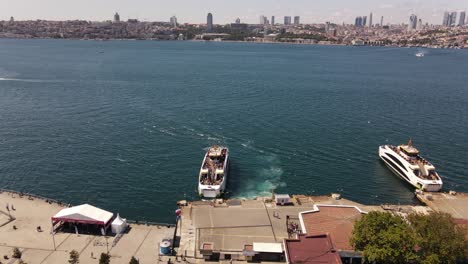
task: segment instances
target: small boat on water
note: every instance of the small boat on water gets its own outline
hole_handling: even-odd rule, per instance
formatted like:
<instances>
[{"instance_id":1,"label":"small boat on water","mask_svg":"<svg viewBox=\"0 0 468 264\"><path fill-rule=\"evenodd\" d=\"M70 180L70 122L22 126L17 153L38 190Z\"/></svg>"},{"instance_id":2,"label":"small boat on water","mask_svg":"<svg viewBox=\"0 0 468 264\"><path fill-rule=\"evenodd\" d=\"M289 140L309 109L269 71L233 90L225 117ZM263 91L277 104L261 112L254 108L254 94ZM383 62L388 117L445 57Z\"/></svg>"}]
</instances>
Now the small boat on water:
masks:
<instances>
[{"instance_id":1,"label":"small boat on water","mask_svg":"<svg viewBox=\"0 0 468 264\"><path fill-rule=\"evenodd\" d=\"M198 191L200 196L206 198L213 198L220 197L225 191L228 173L229 165L229 151L227 147L223 147L215 145L210 147L206 153L201 166L199 174L199 178Z\"/></svg>"},{"instance_id":2,"label":"small boat on water","mask_svg":"<svg viewBox=\"0 0 468 264\"><path fill-rule=\"evenodd\" d=\"M436 192L441 190L443 183L434 166L428 161L419 155L419 151L414 147L411 140L406 144L397 146L387 145L383 145L379 147L379 155L382 160L392 172L418 189L430 192Z\"/></svg>"},{"instance_id":3,"label":"small boat on water","mask_svg":"<svg viewBox=\"0 0 468 264\"><path fill-rule=\"evenodd\" d=\"M423 57L426 55L422 52L419 52L414 55L417 57Z\"/></svg>"}]
</instances>

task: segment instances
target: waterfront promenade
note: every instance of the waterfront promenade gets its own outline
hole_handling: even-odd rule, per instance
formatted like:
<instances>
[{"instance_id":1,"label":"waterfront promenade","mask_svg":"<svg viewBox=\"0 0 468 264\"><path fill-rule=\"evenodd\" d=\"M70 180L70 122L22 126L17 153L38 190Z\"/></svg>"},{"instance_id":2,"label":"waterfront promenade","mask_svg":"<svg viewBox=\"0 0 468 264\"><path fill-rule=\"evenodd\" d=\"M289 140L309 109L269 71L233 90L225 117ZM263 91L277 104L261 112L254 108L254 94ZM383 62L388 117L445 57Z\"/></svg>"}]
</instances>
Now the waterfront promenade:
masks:
<instances>
[{"instance_id":1,"label":"waterfront promenade","mask_svg":"<svg viewBox=\"0 0 468 264\"><path fill-rule=\"evenodd\" d=\"M180 258L159 256L159 243L164 239L173 239L174 227L158 225L130 224L129 230L120 237L81 234L57 232L53 237L50 232L51 228L51 217L67 206L57 202L31 196L8 192L0 192L0 263L19 264L19 260L12 258L13 248L21 249L23 261L30 264L41 263L66 263L72 250L78 251L80 255L80 263L98 263L100 254L109 250L112 263L128 263L133 255L143 263L166 263L170 258L173 263L204 263L207 256L200 249L206 244L211 244L214 252L220 252L219 262L230 261L237 263L246 263L245 246L259 244L266 246L281 245L289 238L294 237L290 229L291 225L298 228L297 232L312 232L329 233L339 249L340 244L346 250L354 221L363 213L373 211L387 211L402 215L413 213L427 213L431 211L445 211L444 208L457 208L451 213L454 218L466 219L466 214L457 215L467 211L466 194L426 194L418 198L431 196L428 206L418 205L365 205L342 198L336 195L326 196L314 196L296 195L291 197L291 203L285 206L277 205L271 197L262 197L251 200L227 200L182 202L182 212L178 227L175 252ZM6 204L15 210L6 210ZM36 231L40 225L42 232ZM187 257L183 262L181 256Z\"/></svg>"},{"instance_id":2,"label":"waterfront promenade","mask_svg":"<svg viewBox=\"0 0 468 264\"><path fill-rule=\"evenodd\" d=\"M1 262L11 264L19 262L15 259L11 259L13 248L18 247L22 252L22 259L28 264L51 263L67 263L70 250L77 250L80 254L80 263L84 264L93 263L98 263L100 254L107 251L106 239L99 235L87 235L71 233L56 233L53 238L51 234L51 217L65 207L56 203L49 203L44 200L25 196L21 197L17 194L2 192L0 196L0 252ZM117 242L115 237L108 237L107 241L111 258L111 263L128 263L131 257L134 256L139 259L141 263L153 263L158 260L158 246L162 239L171 238L174 232L174 227L151 225L131 224L129 231L122 236ZM10 222L5 205L6 203L16 209L9 212L16 219ZM43 231L41 232L36 231L39 225ZM10 259L3 259L6 254Z\"/></svg>"}]
</instances>

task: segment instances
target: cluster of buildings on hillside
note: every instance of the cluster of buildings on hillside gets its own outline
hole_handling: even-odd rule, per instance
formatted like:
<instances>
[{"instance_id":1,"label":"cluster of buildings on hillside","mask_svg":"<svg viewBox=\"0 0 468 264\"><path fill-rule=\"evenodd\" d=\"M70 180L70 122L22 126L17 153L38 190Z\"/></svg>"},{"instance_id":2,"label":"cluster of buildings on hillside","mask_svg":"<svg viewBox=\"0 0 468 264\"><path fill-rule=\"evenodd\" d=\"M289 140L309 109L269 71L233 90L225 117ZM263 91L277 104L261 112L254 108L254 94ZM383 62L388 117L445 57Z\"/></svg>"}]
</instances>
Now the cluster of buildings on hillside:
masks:
<instances>
[{"instance_id":1,"label":"cluster of buildings on hillside","mask_svg":"<svg viewBox=\"0 0 468 264\"><path fill-rule=\"evenodd\" d=\"M440 48L468 48L468 27L465 12L460 12L457 18L457 12L445 12L443 18L442 25L432 25L426 24L415 14L411 15L408 22L396 25L384 24L384 16L380 17L379 23L374 23L372 13L368 16L357 16L353 25L327 22L322 24L301 24L299 16L285 16L283 23L276 23L274 15L269 20L267 16L262 15L258 24L241 23L239 18L233 23L225 25L218 25L214 24L213 14L208 12L206 24L180 24L175 16L171 17L168 22L142 22L135 19L121 20L119 14L115 13L113 20L101 22L95 22L79 20L69 21L47 21L43 20L27 21L15 21L13 17L8 21L0 21L0 37L7 38L62 38L85 39L134 39L183 40L197 39L202 40L218 40L264 42L282 42L308 44L366 45L418 46Z\"/></svg>"},{"instance_id":2,"label":"cluster of buildings on hillside","mask_svg":"<svg viewBox=\"0 0 468 264\"><path fill-rule=\"evenodd\" d=\"M125 22L93 22L80 20L68 21L47 21L43 20L11 22L0 22L0 37L7 38L43 38L88 39L176 39L175 32L169 23L157 22L140 22L135 19L130 19Z\"/></svg>"},{"instance_id":3,"label":"cluster of buildings on hillside","mask_svg":"<svg viewBox=\"0 0 468 264\"><path fill-rule=\"evenodd\" d=\"M452 27L459 26L461 27L468 23L466 20L466 11L461 11L457 21L457 12L450 12L446 11L444 14L442 24L440 24L444 27ZM384 26L384 18L382 15L379 24L373 24L373 15L371 12L367 21L367 16L360 16L356 17L354 26L359 27L375 27ZM407 29L411 31L412 30L421 30L425 27L429 27L429 24L427 22L424 26L422 19L420 18L415 14L411 14L408 22Z\"/></svg>"}]
</instances>

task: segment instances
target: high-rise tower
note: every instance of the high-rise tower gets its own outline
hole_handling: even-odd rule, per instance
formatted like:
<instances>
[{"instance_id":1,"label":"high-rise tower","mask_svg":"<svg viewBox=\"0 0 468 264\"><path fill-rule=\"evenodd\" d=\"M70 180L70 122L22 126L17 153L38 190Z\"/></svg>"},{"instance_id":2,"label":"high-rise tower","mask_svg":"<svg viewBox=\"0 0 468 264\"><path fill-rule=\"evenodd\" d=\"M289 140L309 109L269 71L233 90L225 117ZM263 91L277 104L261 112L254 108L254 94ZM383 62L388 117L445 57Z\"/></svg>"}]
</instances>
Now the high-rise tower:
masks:
<instances>
[{"instance_id":1,"label":"high-rise tower","mask_svg":"<svg viewBox=\"0 0 468 264\"><path fill-rule=\"evenodd\" d=\"M450 13L449 26L455 26L456 24L456 22L457 12L452 12Z\"/></svg>"},{"instance_id":2,"label":"high-rise tower","mask_svg":"<svg viewBox=\"0 0 468 264\"><path fill-rule=\"evenodd\" d=\"M356 17L355 21L355 25L356 27L360 27L363 26L363 19L360 15L359 17Z\"/></svg>"},{"instance_id":3,"label":"high-rise tower","mask_svg":"<svg viewBox=\"0 0 468 264\"><path fill-rule=\"evenodd\" d=\"M300 23L300 16L295 16L294 19L294 25L299 25Z\"/></svg>"},{"instance_id":4,"label":"high-rise tower","mask_svg":"<svg viewBox=\"0 0 468 264\"><path fill-rule=\"evenodd\" d=\"M213 30L213 17L212 13L208 13L207 18L207 30L208 32L212 32Z\"/></svg>"},{"instance_id":5,"label":"high-rise tower","mask_svg":"<svg viewBox=\"0 0 468 264\"><path fill-rule=\"evenodd\" d=\"M177 20L176 16L172 16L170 19L170 23L172 27L177 27Z\"/></svg>"},{"instance_id":6,"label":"high-rise tower","mask_svg":"<svg viewBox=\"0 0 468 264\"><path fill-rule=\"evenodd\" d=\"M459 21L458 25L461 26L465 25L465 19L466 13L467 12L463 11L461 12L460 13Z\"/></svg>"},{"instance_id":7,"label":"high-rise tower","mask_svg":"<svg viewBox=\"0 0 468 264\"><path fill-rule=\"evenodd\" d=\"M442 25L445 26L449 26L450 15L448 11L445 11L444 13Z\"/></svg>"},{"instance_id":8,"label":"high-rise tower","mask_svg":"<svg viewBox=\"0 0 468 264\"><path fill-rule=\"evenodd\" d=\"M415 30L417 27L418 20L416 15L414 14L413 13L410 17L409 21L408 30Z\"/></svg>"}]
</instances>

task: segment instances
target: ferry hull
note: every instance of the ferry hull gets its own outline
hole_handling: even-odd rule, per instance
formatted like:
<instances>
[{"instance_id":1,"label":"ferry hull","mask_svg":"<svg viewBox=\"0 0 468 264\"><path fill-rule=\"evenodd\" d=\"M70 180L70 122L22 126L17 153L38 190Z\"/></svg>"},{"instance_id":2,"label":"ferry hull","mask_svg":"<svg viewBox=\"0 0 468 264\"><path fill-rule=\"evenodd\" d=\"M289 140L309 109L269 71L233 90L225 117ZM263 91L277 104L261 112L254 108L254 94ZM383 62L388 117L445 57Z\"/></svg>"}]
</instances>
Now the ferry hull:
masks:
<instances>
[{"instance_id":1,"label":"ferry hull","mask_svg":"<svg viewBox=\"0 0 468 264\"><path fill-rule=\"evenodd\" d=\"M421 190L428 192L439 192L442 188L443 185L441 181L422 180L415 175L411 170L412 169L398 167L398 165L391 161L392 160L389 155L394 155L394 153L385 146L379 146L379 157L390 170L396 175L403 180L410 184L414 187ZM403 170L407 170L406 174Z\"/></svg>"}]
</instances>

